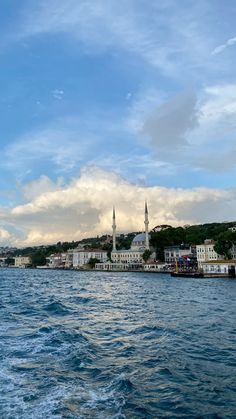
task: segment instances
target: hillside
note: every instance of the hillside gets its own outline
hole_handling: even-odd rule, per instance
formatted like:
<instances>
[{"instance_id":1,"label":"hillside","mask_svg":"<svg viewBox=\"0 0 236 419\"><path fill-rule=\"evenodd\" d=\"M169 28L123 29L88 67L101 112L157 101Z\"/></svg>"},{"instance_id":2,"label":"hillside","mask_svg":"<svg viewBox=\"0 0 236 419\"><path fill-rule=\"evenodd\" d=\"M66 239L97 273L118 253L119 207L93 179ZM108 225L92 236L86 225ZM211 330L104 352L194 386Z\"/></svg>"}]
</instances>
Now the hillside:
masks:
<instances>
[{"instance_id":1,"label":"hillside","mask_svg":"<svg viewBox=\"0 0 236 419\"><path fill-rule=\"evenodd\" d=\"M150 232L150 244L156 251L158 259L163 260L164 246L177 245L182 243L195 245L203 243L205 239L212 239L218 242L219 250L225 250L224 255L227 251L227 249L232 243L236 243L236 233L232 233L228 228L235 226L236 222L226 222L222 223L212 223L197 225L193 225L181 227L162 226L163 230ZM43 264L46 257L53 253L63 252L77 247L94 248L101 248L108 251L109 254L112 249L112 237L107 235L102 235L104 236L88 238L76 241L68 242L58 242L57 244L49 245L45 245L34 247L27 247L23 249L18 249L14 251L11 256L24 255L31 255L36 260L38 264ZM122 234L117 237L117 249L129 249L133 238L139 232L134 232L126 234Z\"/></svg>"}]
</instances>

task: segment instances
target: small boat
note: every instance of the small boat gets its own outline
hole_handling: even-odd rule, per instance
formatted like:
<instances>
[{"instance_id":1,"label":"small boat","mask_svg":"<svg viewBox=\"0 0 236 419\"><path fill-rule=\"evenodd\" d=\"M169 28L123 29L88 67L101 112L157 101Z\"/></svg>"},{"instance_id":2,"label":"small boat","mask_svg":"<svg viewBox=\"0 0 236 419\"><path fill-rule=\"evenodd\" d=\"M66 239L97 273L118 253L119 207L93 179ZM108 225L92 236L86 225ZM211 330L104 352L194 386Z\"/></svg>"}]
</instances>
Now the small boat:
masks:
<instances>
[{"instance_id":1,"label":"small boat","mask_svg":"<svg viewBox=\"0 0 236 419\"><path fill-rule=\"evenodd\" d=\"M204 278L204 277L203 273L196 271L183 271L179 270L179 267L177 259L176 260L176 267L174 272L171 272L171 276L174 277L178 277L195 278Z\"/></svg>"},{"instance_id":2,"label":"small boat","mask_svg":"<svg viewBox=\"0 0 236 419\"><path fill-rule=\"evenodd\" d=\"M174 277L178 277L195 278L204 278L204 277L203 273L197 272L171 272L171 276Z\"/></svg>"}]
</instances>

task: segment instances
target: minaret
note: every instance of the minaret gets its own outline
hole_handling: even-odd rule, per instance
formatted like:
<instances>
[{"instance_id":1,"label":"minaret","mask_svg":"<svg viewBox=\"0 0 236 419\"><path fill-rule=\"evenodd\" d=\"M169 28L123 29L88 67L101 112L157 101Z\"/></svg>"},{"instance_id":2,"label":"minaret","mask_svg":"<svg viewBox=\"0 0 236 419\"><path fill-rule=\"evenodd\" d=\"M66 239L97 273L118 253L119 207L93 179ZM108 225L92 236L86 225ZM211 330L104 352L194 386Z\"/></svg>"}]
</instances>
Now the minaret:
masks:
<instances>
[{"instance_id":1,"label":"minaret","mask_svg":"<svg viewBox=\"0 0 236 419\"><path fill-rule=\"evenodd\" d=\"M145 200L145 222L144 220L145 228L145 244L146 250L149 250L149 240L148 225L149 225L148 214L147 203Z\"/></svg>"},{"instance_id":2,"label":"minaret","mask_svg":"<svg viewBox=\"0 0 236 419\"><path fill-rule=\"evenodd\" d=\"M113 247L112 251L116 251L116 222L115 213L115 209L113 206L113 221L112 225L113 235Z\"/></svg>"}]
</instances>

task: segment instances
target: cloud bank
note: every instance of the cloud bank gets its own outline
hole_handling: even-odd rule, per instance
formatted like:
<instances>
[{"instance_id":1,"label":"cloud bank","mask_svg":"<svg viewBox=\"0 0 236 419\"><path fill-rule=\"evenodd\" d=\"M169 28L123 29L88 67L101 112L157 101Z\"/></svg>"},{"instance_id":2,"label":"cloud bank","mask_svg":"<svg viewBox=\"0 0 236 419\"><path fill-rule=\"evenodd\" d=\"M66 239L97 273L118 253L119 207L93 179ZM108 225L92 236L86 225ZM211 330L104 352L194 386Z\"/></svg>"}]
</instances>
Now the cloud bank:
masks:
<instances>
[{"instance_id":1,"label":"cloud bank","mask_svg":"<svg viewBox=\"0 0 236 419\"><path fill-rule=\"evenodd\" d=\"M21 233L17 235L4 230L12 244L19 246L36 245L68 240L77 240L87 237L111 233L111 220L112 206L115 205L117 214L117 227L120 232L138 231L144 229L144 200L148 200L150 219L150 227L163 223L174 225L172 226L229 219L233 220L235 216L236 191L205 188L201 187L192 189L170 188L156 186L147 187L134 184L111 172L104 171L94 167L83 169L80 177L74 179L66 186L58 182L53 185L51 181L44 177L28 184L29 193L27 189L27 184L24 188L24 196L29 198L26 203L16 206L9 211L5 213L5 222L17 229L21 228ZM45 192L42 190L45 184Z\"/></svg>"}]
</instances>

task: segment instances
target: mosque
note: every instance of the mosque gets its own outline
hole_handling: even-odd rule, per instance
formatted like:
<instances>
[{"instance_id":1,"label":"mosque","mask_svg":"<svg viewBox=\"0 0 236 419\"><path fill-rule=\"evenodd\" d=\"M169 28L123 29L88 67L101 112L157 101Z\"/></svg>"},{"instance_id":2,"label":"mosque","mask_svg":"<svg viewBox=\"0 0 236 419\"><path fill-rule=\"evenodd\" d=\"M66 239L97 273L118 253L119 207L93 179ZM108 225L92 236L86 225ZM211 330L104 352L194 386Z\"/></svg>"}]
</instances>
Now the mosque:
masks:
<instances>
[{"instance_id":1,"label":"mosque","mask_svg":"<svg viewBox=\"0 0 236 419\"><path fill-rule=\"evenodd\" d=\"M145 228L145 232L139 234L135 236L131 244L131 248L128 250L117 250L116 245L116 219L115 208L113 208L112 228L113 246L111 254L111 262L99 263L96 265L96 269L110 270L114 270L118 269L122 270L136 268L134 267L139 267L143 264L143 260L142 256L145 250L150 250L149 243L149 236L148 227L149 223L147 203L145 201L144 222Z\"/></svg>"}]
</instances>

